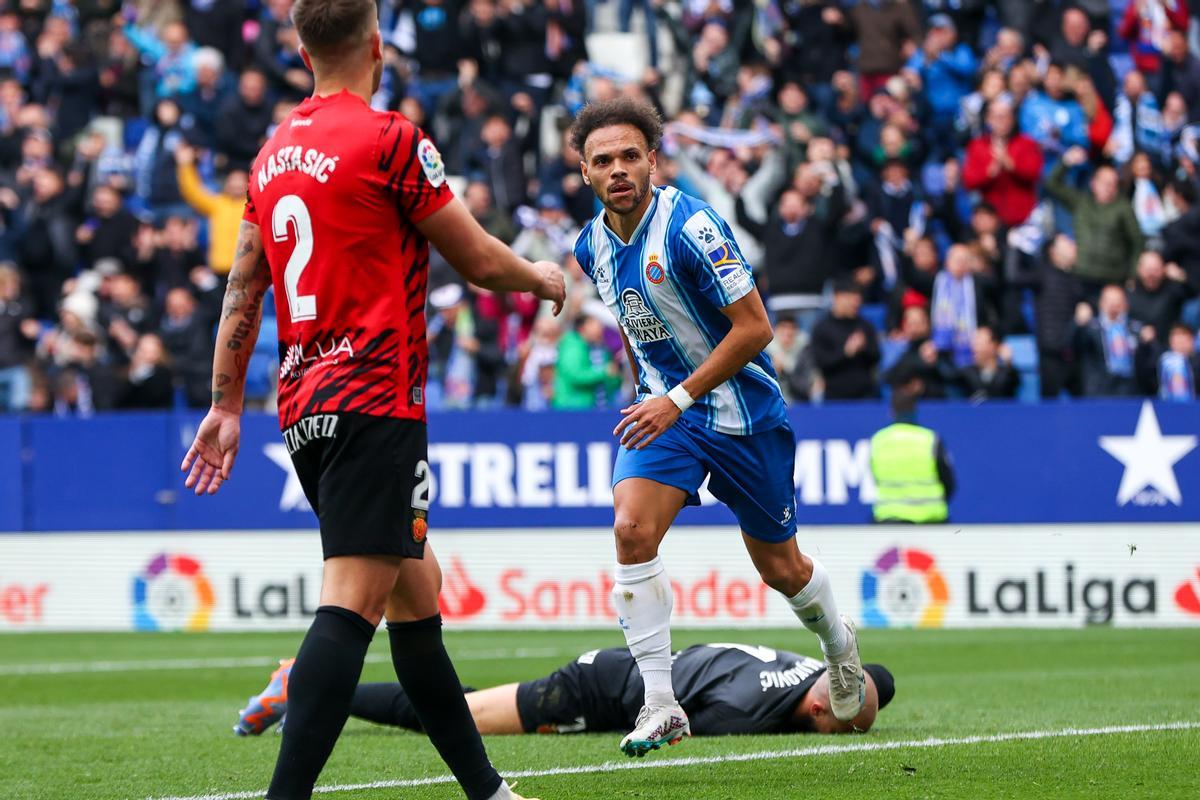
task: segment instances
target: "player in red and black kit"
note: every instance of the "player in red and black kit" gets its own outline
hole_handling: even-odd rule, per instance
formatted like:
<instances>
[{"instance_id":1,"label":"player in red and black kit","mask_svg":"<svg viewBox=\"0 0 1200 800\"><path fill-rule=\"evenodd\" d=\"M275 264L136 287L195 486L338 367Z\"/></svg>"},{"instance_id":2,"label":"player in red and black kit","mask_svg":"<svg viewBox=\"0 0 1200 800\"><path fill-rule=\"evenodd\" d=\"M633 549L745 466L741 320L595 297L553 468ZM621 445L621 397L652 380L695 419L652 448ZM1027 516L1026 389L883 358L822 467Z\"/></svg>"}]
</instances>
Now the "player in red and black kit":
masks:
<instances>
[{"instance_id":1,"label":"player in red and black kit","mask_svg":"<svg viewBox=\"0 0 1200 800\"><path fill-rule=\"evenodd\" d=\"M290 676L289 721L267 797L271 800L307 800L345 722L368 645L385 614L396 673L431 740L471 800L516 798L488 760L442 640L437 598L441 576L432 552L426 553L429 475L424 402L427 350L424 314L429 242L468 280L492 290L531 292L560 309L566 292L558 265L521 259L481 228L448 188L437 148L417 127L399 114L377 113L367 105L383 74L381 40L374 0L297 0L292 11L304 59L315 75L315 92L285 119L254 161L246 210L217 336L212 407L183 463L188 488L212 494L228 479L237 450L247 362L257 337L265 291L274 285L280 338L279 410L283 436L307 496L318 516L325 562L321 602Z\"/></svg>"}]
</instances>

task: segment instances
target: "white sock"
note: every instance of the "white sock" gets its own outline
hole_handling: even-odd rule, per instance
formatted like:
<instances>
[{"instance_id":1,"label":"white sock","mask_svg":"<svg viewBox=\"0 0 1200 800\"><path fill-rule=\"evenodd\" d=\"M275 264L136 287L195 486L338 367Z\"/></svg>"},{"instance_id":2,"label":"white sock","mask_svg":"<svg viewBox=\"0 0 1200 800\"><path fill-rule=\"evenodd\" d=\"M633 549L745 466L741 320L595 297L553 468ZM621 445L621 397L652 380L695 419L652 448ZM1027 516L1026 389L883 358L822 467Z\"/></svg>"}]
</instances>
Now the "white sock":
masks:
<instances>
[{"instance_id":1,"label":"white sock","mask_svg":"<svg viewBox=\"0 0 1200 800\"><path fill-rule=\"evenodd\" d=\"M839 615L829 579L826 570L818 560L810 557L812 564L812 575L810 580L798 594L788 599L788 603L806 628L816 634L820 640L823 652L827 655L841 655L851 643L848 632Z\"/></svg>"},{"instance_id":2,"label":"white sock","mask_svg":"<svg viewBox=\"0 0 1200 800\"><path fill-rule=\"evenodd\" d=\"M670 620L673 604L672 587L658 556L645 564L617 565L612 593L620 624L630 651L637 663L645 685L645 704L658 706L676 704L671 678L671 653Z\"/></svg>"},{"instance_id":3,"label":"white sock","mask_svg":"<svg viewBox=\"0 0 1200 800\"><path fill-rule=\"evenodd\" d=\"M488 800L511 800L514 796L510 786L506 781L502 781L501 785L493 795L488 798Z\"/></svg>"}]
</instances>

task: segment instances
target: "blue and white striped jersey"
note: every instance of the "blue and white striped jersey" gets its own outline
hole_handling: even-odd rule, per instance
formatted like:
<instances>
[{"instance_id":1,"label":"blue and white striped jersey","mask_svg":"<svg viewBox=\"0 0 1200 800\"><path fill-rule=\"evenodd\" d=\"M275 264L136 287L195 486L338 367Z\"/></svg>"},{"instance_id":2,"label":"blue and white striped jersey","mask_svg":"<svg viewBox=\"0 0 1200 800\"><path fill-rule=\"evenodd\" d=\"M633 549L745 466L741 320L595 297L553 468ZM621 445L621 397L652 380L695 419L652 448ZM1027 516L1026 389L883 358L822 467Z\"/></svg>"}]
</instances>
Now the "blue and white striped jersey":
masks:
<instances>
[{"instance_id":1,"label":"blue and white striped jersey","mask_svg":"<svg viewBox=\"0 0 1200 800\"><path fill-rule=\"evenodd\" d=\"M583 228L575 245L575 256L622 327L637 359L642 385L638 391L661 397L692 374L733 327L721 310L751 292L755 282L728 226L706 203L668 186L653 189L654 199L627 245L605 224L603 211ZM770 430L786 420L785 404L770 361L762 352L731 379L697 401L684 417L721 433L744 435Z\"/></svg>"}]
</instances>

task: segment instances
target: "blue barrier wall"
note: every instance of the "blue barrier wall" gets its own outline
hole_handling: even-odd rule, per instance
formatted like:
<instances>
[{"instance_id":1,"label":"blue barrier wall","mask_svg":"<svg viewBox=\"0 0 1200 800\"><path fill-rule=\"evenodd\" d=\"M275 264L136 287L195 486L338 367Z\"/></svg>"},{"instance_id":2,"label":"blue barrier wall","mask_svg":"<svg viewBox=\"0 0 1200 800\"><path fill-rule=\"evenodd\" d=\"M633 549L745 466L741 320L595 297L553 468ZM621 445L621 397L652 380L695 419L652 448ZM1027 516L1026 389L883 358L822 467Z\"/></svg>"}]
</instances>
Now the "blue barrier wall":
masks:
<instances>
[{"instance_id":1,"label":"blue barrier wall","mask_svg":"<svg viewBox=\"0 0 1200 800\"><path fill-rule=\"evenodd\" d=\"M0 531L20 531L24 526L23 513L24 507L22 469L21 425L17 419L0 417Z\"/></svg>"},{"instance_id":2,"label":"blue barrier wall","mask_svg":"<svg viewBox=\"0 0 1200 800\"><path fill-rule=\"evenodd\" d=\"M955 460L961 489L951 504L952 520L964 523L1106 522L1200 521L1200 406L1118 401L1043 405L926 405L920 420L941 433ZM184 490L179 467L200 415L110 415L89 420L0 419L0 530L308 529L315 525L271 415L248 416L243 423L243 442L233 476L216 497L197 498ZM499 411L435 415L430 422L430 459L434 480L433 526L446 528L610 525L612 516L608 486L615 449L611 435L616 413L529 414ZM802 524L861 523L868 520L873 488L868 477L868 438L888 420L885 408L874 404L795 408L791 417L797 436L798 513ZM733 520L724 507L708 505L683 512L684 523L723 524Z\"/></svg>"}]
</instances>

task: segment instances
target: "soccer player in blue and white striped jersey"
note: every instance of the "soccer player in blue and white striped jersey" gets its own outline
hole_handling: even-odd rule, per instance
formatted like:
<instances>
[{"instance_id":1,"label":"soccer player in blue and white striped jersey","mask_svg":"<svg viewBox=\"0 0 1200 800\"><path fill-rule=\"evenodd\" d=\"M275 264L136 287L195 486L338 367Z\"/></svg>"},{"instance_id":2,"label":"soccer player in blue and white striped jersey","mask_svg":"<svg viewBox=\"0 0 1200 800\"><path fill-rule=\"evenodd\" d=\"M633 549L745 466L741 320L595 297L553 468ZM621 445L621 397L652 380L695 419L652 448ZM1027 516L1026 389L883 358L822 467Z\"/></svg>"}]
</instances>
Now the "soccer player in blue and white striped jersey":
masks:
<instances>
[{"instance_id":1,"label":"soccer player in blue and white striped jersey","mask_svg":"<svg viewBox=\"0 0 1200 800\"><path fill-rule=\"evenodd\" d=\"M865 683L853 624L839 616L827 573L818 561L802 554L795 541L794 436L787 420L785 404L764 348L772 339L772 329L749 268L727 224L707 204L676 189L650 186L663 126L654 108L626 97L584 107L572 126L572 144L583 155L582 174L605 208L580 232L574 255L620 324L638 387L637 401L624 410L614 433L622 441L613 475L617 558L613 595L627 643L645 681L644 705L633 730L620 745L632 757L677 742L690 733L688 718L676 699L671 680L671 585L658 554L659 545L681 508L699 502L697 490L707 476L711 492L735 513L749 554L765 582L784 595L805 626L819 637L829 670L832 712L841 720L852 720L865 703Z\"/></svg>"}]
</instances>

